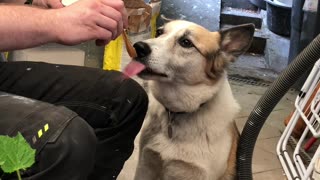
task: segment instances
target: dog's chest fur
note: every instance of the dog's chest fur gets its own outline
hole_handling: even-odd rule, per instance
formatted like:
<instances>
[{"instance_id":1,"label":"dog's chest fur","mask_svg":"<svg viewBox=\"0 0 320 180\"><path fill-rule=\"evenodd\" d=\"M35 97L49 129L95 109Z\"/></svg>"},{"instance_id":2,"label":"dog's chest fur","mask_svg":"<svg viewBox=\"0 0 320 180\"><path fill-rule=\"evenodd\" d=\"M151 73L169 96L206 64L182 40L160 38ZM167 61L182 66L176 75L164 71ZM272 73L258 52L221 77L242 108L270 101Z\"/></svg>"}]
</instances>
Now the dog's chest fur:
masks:
<instances>
[{"instance_id":1,"label":"dog's chest fur","mask_svg":"<svg viewBox=\"0 0 320 180\"><path fill-rule=\"evenodd\" d=\"M151 94L149 96L150 102L149 109L145 123L141 133L140 147L140 151L141 158L147 157L151 154L157 154L158 158L153 158L154 163L162 167L162 173L167 174L163 169L171 161L180 161L195 167L204 178L212 180L221 177L227 168L227 163L232 142L233 119L240 108L233 97L227 80L223 80L219 89L213 97L204 102L195 112L178 114L174 113L171 115L173 119L171 124L172 128L172 136L171 138L168 131L169 127L169 117L168 112L162 104ZM186 95L184 98L188 98Z\"/></svg>"}]
</instances>

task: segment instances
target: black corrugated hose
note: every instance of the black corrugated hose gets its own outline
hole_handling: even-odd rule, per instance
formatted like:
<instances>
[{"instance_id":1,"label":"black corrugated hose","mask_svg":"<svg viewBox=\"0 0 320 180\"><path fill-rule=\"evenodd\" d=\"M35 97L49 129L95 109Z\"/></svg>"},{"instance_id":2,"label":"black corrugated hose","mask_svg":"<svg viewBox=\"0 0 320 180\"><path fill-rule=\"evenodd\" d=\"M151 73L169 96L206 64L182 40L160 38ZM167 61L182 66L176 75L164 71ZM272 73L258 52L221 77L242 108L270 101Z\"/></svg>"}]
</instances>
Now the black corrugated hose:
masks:
<instances>
[{"instance_id":1,"label":"black corrugated hose","mask_svg":"<svg viewBox=\"0 0 320 180\"><path fill-rule=\"evenodd\" d=\"M294 60L279 76L272 84L265 93L259 100L248 118L240 137L239 144L237 152L237 174L239 180L252 180L252 157L255 144L260 131L265 121L274 108L280 100L286 93L290 88L298 79L305 72L320 58L320 34L294 59Z\"/></svg>"}]
</instances>

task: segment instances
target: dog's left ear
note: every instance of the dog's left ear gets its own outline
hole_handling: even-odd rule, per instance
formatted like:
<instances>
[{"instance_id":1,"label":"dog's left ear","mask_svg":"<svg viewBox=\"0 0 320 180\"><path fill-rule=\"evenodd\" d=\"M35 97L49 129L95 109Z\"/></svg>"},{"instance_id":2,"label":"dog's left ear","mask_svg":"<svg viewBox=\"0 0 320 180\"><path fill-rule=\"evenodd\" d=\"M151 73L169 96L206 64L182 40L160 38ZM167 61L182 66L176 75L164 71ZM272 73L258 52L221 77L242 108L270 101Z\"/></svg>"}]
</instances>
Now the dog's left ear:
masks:
<instances>
[{"instance_id":1,"label":"dog's left ear","mask_svg":"<svg viewBox=\"0 0 320 180\"><path fill-rule=\"evenodd\" d=\"M219 31L220 37L220 49L218 53L213 57L214 59L210 58L206 67L206 72L208 76L212 79L215 79L223 72L225 68L229 63L229 62L233 62L238 56L242 54L249 49L250 46L252 41L255 28L253 24L243 24L245 25L236 26L232 28Z\"/></svg>"},{"instance_id":2,"label":"dog's left ear","mask_svg":"<svg viewBox=\"0 0 320 180\"><path fill-rule=\"evenodd\" d=\"M245 25L241 25L237 26L224 30L219 31L221 38L220 49L221 51L233 56L233 57L229 60L234 61L234 59L248 50L251 44L253 37L254 32L256 27L252 24L243 24Z\"/></svg>"}]
</instances>

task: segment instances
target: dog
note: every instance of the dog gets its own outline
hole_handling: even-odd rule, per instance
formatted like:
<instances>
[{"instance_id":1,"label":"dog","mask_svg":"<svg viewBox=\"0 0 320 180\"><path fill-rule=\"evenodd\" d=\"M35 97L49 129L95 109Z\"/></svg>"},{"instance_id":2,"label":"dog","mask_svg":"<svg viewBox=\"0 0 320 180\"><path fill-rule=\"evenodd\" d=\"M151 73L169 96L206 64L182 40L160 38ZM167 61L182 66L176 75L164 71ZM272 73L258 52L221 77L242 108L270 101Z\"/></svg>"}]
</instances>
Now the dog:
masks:
<instances>
[{"instance_id":1,"label":"dog","mask_svg":"<svg viewBox=\"0 0 320 180\"><path fill-rule=\"evenodd\" d=\"M149 98L149 107L144 124L141 130L141 134L138 163L134 180L140 180L230 180L236 178L236 152L239 134L235 124L234 119L240 108L233 96L227 77L226 69L229 63L234 61L250 47L255 29L253 24L246 24L215 32L211 32L205 28L192 22L181 20L173 20L156 30L156 38L149 39L135 43L134 47L138 55L134 60L143 63L147 68L137 75L144 80L148 80Z\"/></svg>"}]
</instances>

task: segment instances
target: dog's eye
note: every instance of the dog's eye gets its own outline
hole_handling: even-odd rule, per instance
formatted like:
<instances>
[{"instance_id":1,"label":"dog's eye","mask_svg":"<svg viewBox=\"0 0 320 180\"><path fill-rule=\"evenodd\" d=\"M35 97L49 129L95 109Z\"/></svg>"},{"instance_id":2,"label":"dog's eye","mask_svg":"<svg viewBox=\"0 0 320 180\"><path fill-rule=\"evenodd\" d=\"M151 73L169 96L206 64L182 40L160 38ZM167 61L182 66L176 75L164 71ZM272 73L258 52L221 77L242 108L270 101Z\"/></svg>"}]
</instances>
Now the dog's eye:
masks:
<instances>
[{"instance_id":1,"label":"dog's eye","mask_svg":"<svg viewBox=\"0 0 320 180\"><path fill-rule=\"evenodd\" d=\"M190 48L195 46L193 44L189 39L183 38L181 38L179 41L179 43L182 47L186 48Z\"/></svg>"},{"instance_id":2,"label":"dog's eye","mask_svg":"<svg viewBox=\"0 0 320 180\"><path fill-rule=\"evenodd\" d=\"M164 33L164 30L162 29L157 29L156 32L155 36L156 38Z\"/></svg>"}]
</instances>

